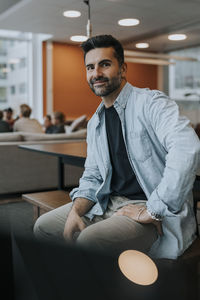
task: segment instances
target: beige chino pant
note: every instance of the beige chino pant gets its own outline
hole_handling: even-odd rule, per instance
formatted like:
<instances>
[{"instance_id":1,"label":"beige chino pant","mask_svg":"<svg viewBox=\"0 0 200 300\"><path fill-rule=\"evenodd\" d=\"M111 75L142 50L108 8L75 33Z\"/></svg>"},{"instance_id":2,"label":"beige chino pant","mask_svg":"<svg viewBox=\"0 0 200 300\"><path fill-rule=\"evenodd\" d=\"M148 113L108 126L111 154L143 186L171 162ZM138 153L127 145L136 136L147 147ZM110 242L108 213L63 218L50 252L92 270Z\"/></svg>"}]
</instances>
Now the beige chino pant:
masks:
<instances>
[{"instance_id":1,"label":"beige chino pant","mask_svg":"<svg viewBox=\"0 0 200 300\"><path fill-rule=\"evenodd\" d=\"M111 196L108 207L103 216L96 216L91 220L83 215L82 219L86 226L86 228L81 232L76 234L76 244L83 247L100 251L105 251L113 255L118 255L123 251L129 249L139 250L145 252L147 252L158 237L156 227L152 224L141 224L126 216L112 216L116 211L127 204L144 204L146 201L138 200L130 200L124 197L116 197ZM72 202L42 215L36 222L34 228L34 233L37 239L48 241L53 240L63 240L63 234L64 228L67 218L72 206Z\"/></svg>"}]
</instances>

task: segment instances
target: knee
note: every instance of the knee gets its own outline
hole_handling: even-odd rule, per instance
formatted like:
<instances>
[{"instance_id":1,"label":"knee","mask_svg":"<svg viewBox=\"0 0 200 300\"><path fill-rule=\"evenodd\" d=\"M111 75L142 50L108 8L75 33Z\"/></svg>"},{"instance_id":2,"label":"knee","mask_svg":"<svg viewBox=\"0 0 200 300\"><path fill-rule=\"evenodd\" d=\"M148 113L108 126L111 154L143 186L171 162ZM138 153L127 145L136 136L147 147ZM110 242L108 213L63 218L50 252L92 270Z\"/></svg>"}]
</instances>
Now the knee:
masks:
<instances>
[{"instance_id":1,"label":"knee","mask_svg":"<svg viewBox=\"0 0 200 300\"><path fill-rule=\"evenodd\" d=\"M48 213L46 213L39 217L35 223L33 230L34 235L37 239L42 240L53 240L58 239L60 238L59 233L53 221L53 219L52 221L49 215L48 217Z\"/></svg>"},{"instance_id":2,"label":"knee","mask_svg":"<svg viewBox=\"0 0 200 300\"><path fill-rule=\"evenodd\" d=\"M96 232L96 230L94 230L92 225L84 229L79 235L76 241L76 243L80 246L86 247L89 248L101 249L103 244L105 243L104 238L100 233L101 232Z\"/></svg>"},{"instance_id":3,"label":"knee","mask_svg":"<svg viewBox=\"0 0 200 300\"><path fill-rule=\"evenodd\" d=\"M33 228L33 232L36 238L38 238L42 237L45 233L46 231L47 233L47 224L46 224L44 216L43 215L39 217L36 221Z\"/></svg>"}]
</instances>

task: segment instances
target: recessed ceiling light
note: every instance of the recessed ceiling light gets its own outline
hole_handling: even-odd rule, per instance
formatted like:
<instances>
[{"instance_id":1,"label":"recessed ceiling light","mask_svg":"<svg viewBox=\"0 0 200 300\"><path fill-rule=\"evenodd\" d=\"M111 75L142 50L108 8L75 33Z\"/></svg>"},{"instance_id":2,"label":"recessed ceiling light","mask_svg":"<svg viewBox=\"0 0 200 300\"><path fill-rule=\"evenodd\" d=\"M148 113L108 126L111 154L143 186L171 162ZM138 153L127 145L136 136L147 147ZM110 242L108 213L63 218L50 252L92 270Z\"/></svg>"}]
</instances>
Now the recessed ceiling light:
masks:
<instances>
[{"instance_id":1,"label":"recessed ceiling light","mask_svg":"<svg viewBox=\"0 0 200 300\"><path fill-rule=\"evenodd\" d=\"M149 44L147 43L137 43L135 46L138 48L148 48L149 46Z\"/></svg>"},{"instance_id":2,"label":"recessed ceiling light","mask_svg":"<svg viewBox=\"0 0 200 300\"><path fill-rule=\"evenodd\" d=\"M83 42L87 40L89 38L87 36L79 35L74 35L76 36L72 36L71 35L70 40L77 42Z\"/></svg>"},{"instance_id":3,"label":"recessed ceiling light","mask_svg":"<svg viewBox=\"0 0 200 300\"><path fill-rule=\"evenodd\" d=\"M188 37L184 34L172 34L168 36L169 41L170 40L176 41L183 40L184 40Z\"/></svg>"},{"instance_id":4,"label":"recessed ceiling light","mask_svg":"<svg viewBox=\"0 0 200 300\"><path fill-rule=\"evenodd\" d=\"M80 17L81 15L82 14L78 11L72 10L67 10L69 11L64 11L63 14L65 17L76 18L76 17Z\"/></svg>"},{"instance_id":5,"label":"recessed ceiling light","mask_svg":"<svg viewBox=\"0 0 200 300\"><path fill-rule=\"evenodd\" d=\"M135 26L139 24L141 22L137 19L130 18L132 19L128 18L130 19L122 19L118 21L118 24L122 26Z\"/></svg>"}]
</instances>

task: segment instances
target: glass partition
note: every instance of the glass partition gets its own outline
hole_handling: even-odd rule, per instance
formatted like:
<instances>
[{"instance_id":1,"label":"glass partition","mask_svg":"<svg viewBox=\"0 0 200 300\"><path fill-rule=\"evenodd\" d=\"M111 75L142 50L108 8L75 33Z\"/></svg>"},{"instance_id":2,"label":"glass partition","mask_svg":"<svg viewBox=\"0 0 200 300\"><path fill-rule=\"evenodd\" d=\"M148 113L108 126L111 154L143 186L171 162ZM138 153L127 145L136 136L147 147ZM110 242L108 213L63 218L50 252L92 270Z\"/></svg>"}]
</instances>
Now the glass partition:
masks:
<instances>
[{"instance_id":1,"label":"glass partition","mask_svg":"<svg viewBox=\"0 0 200 300\"><path fill-rule=\"evenodd\" d=\"M175 65L170 65L169 70L169 93L170 97L176 100L200 100L200 46L198 47L191 48L170 52L170 55L182 56L187 57L195 58L199 61L181 61L177 60Z\"/></svg>"},{"instance_id":2,"label":"glass partition","mask_svg":"<svg viewBox=\"0 0 200 300\"><path fill-rule=\"evenodd\" d=\"M14 111L17 115L19 106L22 103L29 103L30 96L30 87L31 83L29 79L29 76L31 64L31 57L29 47L30 42L31 44L31 34L23 34L18 32L14 32L10 31L0 30L0 109L2 110L10 106Z\"/></svg>"}]
</instances>

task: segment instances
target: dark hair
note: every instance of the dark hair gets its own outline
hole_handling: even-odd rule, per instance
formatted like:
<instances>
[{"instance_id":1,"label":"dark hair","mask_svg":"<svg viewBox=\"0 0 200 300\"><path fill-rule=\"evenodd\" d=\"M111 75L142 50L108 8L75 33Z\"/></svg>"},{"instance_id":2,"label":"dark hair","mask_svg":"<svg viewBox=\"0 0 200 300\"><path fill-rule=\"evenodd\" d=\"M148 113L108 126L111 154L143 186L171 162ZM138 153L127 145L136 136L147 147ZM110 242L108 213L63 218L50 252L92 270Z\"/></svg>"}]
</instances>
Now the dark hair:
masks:
<instances>
[{"instance_id":1,"label":"dark hair","mask_svg":"<svg viewBox=\"0 0 200 300\"><path fill-rule=\"evenodd\" d=\"M53 113L55 119L59 120L60 123L64 123L65 121L65 117L64 113L57 111Z\"/></svg>"},{"instance_id":2,"label":"dark hair","mask_svg":"<svg viewBox=\"0 0 200 300\"><path fill-rule=\"evenodd\" d=\"M122 46L120 42L111 35L100 35L89 38L87 41L86 41L81 44L81 47L84 52L84 60L86 55L90 50L97 48L107 48L112 47L115 51L115 53L114 54L118 61L120 66L124 63L124 51Z\"/></svg>"},{"instance_id":3,"label":"dark hair","mask_svg":"<svg viewBox=\"0 0 200 300\"><path fill-rule=\"evenodd\" d=\"M0 120L2 120L3 116L3 111L0 110Z\"/></svg>"},{"instance_id":4,"label":"dark hair","mask_svg":"<svg viewBox=\"0 0 200 300\"><path fill-rule=\"evenodd\" d=\"M6 112L13 113L13 111L11 107L9 107L3 110Z\"/></svg>"},{"instance_id":5,"label":"dark hair","mask_svg":"<svg viewBox=\"0 0 200 300\"><path fill-rule=\"evenodd\" d=\"M22 116L26 118L29 118L32 111L32 109L26 104L21 104L20 107L20 111Z\"/></svg>"},{"instance_id":6,"label":"dark hair","mask_svg":"<svg viewBox=\"0 0 200 300\"><path fill-rule=\"evenodd\" d=\"M45 116L50 122L52 118L51 119L51 115L48 114Z\"/></svg>"}]
</instances>

